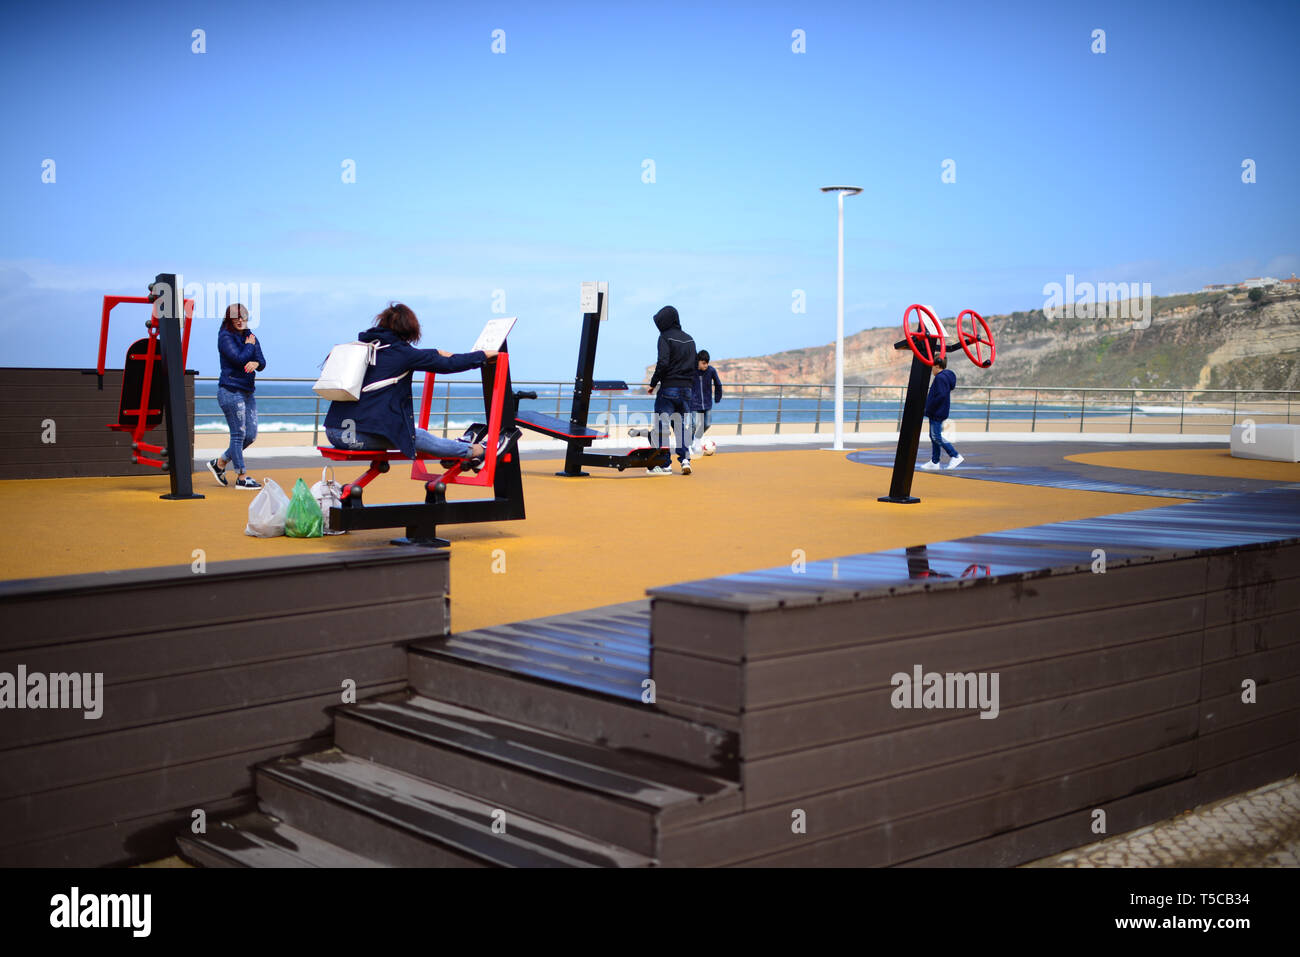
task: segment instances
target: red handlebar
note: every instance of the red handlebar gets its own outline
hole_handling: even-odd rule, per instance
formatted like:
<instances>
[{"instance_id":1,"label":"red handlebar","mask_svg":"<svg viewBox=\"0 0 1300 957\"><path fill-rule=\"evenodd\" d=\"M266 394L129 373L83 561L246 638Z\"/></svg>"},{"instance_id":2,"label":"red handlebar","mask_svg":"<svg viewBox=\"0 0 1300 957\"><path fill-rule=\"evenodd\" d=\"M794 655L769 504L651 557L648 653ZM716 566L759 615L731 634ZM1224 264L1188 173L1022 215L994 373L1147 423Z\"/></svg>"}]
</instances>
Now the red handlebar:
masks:
<instances>
[{"instance_id":1,"label":"red handlebar","mask_svg":"<svg viewBox=\"0 0 1300 957\"><path fill-rule=\"evenodd\" d=\"M996 355L995 342L987 321L974 310L967 309L958 314L957 327L959 342L963 350L974 364L982 368L988 368L992 365ZM967 315L972 317L971 332L966 332L962 324ZM981 346L988 345L990 352L988 359L983 359ZM973 355L969 345L974 345L975 350ZM983 336L979 335L982 326Z\"/></svg>"},{"instance_id":2,"label":"red handlebar","mask_svg":"<svg viewBox=\"0 0 1300 957\"><path fill-rule=\"evenodd\" d=\"M920 361L929 366L933 366L937 358L946 357L946 346L943 326L927 307L917 304L912 304L905 309L903 323L903 332L909 347ZM908 318L913 310L917 310L918 330L910 329ZM938 356L934 355L933 341L937 338L939 346ZM930 319L930 327L938 332L929 332L923 314ZM925 346L924 356L917 344L918 340Z\"/></svg>"}]
</instances>

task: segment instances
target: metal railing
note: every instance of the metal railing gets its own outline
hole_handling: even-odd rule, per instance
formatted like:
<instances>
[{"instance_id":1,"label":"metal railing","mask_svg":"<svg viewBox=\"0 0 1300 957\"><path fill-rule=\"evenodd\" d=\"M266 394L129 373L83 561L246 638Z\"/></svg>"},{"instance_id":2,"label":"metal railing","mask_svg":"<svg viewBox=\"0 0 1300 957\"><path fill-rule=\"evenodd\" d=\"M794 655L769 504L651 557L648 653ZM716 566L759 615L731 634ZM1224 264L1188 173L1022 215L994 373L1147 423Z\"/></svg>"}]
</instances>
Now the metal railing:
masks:
<instances>
[{"instance_id":1,"label":"metal railing","mask_svg":"<svg viewBox=\"0 0 1300 957\"><path fill-rule=\"evenodd\" d=\"M1300 390L1151 389L1022 386L959 387L951 401L951 419L960 429L982 421L982 431L1172 433L1225 433L1241 419L1292 424L1292 406L1300 396ZM713 434L791 434L833 432L833 386L828 384L749 383L724 385L724 399L713 410ZM844 423L845 433L896 431L901 424L906 385L845 384ZM302 383L301 394L258 394L259 420L310 427L313 444L321 444L328 402L315 395L310 388L315 379L259 377L259 384ZM459 435L469 421L483 419L482 398L476 383L444 379L435 383L430 425L432 431ZM648 424L654 401L644 381L623 392L593 393L589 418L594 429ZM522 405L567 421L573 381L532 380L514 382L515 388L536 391L539 397ZM195 411L198 432L216 431L226 421L221 411ZM196 377L196 400L215 402L215 377ZM421 382L415 384L418 406Z\"/></svg>"}]
</instances>

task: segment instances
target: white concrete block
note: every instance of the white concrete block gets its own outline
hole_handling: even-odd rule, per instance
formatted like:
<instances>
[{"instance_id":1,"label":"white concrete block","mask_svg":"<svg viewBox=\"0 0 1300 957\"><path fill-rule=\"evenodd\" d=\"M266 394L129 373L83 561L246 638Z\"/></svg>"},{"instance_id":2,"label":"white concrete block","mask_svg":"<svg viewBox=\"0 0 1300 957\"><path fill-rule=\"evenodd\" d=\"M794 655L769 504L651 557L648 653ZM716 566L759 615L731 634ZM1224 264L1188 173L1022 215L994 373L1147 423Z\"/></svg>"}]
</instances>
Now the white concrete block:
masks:
<instances>
[{"instance_id":1,"label":"white concrete block","mask_svg":"<svg viewBox=\"0 0 1300 957\"><path fill-rule=\"evenodd\" d=\"M1236 424L1231 428L1230 447L1232 457L1289 462L1300 462L1300 425L1274 424L1260 424L1251 426ZM1253 441L1247 442L1243 439L1253 431Z\"/></svg>"}]
</instances>

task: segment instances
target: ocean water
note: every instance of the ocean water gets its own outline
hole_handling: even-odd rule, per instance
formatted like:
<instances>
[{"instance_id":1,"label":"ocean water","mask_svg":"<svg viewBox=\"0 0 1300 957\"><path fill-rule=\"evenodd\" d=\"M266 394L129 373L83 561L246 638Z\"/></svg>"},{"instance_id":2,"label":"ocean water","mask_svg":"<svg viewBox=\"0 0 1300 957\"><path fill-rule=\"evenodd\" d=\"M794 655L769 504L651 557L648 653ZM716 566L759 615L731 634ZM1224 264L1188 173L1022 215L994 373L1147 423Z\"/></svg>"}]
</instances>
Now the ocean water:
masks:
<instances>
[{"instance_id":1,"label":"ocean water","mask_svg":"<svg viewBox=\"0 0 1300 957\"><path fill-rule=\"evenodd\" d=\"M310 383L262 382L256 388L260 432L309 432L324 418L330 403L311 394ZM468 383L436 383L429 422L435 428L463 429L474 421L485 421L480 385ZM632 426L647 422L655 399L639 390L625 393L595 393L591 399L589 421L595 428L605 428L606 416L613 416L615 426L632 416ZM953 399L951 417L956 420L1027 421L1035 415L1033 403L994 403L988 409L982 397L978 400ZM781 423L834 423L834 401L829 388L822 399L784 397L779 401ZM516 382L515 389L538 391L538 400L522 400L521 406L568 421L571 399L570 388ZM858 408L855 388L845 388L845 422L894 420L898 414L898 400L864 400ZM227 426L216 400L216 382L196 383L196 432L225 431ZM743 403L743 420L746 425L777 422L778 397L749 395ZM741 414L742 404L734 391L713 412L713 426L735 426ZM1037 418L1078 418L1079 403L1038 402ZM1085 416L1128 414L1129 403L1088 400ZM1180 409L1176 406L1138 406L1136 412L1151 416L1179 415ZM1231 414L1231 410L1196 405L1196 414ZM422 390L418 381L415 386L415 412L419 414Z\"/></svg>"}]
</instances>

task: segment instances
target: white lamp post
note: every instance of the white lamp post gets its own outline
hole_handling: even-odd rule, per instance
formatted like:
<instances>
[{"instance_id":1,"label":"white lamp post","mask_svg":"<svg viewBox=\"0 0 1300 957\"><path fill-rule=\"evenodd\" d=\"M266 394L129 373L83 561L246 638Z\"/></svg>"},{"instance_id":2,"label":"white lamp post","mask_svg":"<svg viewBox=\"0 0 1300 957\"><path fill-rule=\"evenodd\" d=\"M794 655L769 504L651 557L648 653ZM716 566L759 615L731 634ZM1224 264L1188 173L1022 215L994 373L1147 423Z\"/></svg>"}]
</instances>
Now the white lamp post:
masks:
<instances>
[{"instance_id":1,"label":"white lamp post","mask_svg":"<svg viewBox=\"0 0 1300 957\"><path fill-rule=\"evenodd\" d=\"M860 194L863 188L850 186L829 186L820 188L822 192L837 192L838 218L838 266L837 289L837 323L835 365L835 424L833 450L843 450L843 363L844 313L844 197Z\"/></svg>"}]
</instances>

